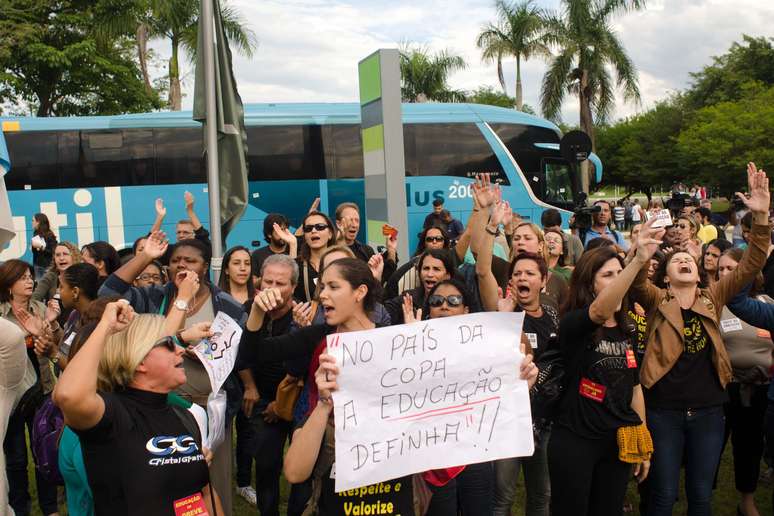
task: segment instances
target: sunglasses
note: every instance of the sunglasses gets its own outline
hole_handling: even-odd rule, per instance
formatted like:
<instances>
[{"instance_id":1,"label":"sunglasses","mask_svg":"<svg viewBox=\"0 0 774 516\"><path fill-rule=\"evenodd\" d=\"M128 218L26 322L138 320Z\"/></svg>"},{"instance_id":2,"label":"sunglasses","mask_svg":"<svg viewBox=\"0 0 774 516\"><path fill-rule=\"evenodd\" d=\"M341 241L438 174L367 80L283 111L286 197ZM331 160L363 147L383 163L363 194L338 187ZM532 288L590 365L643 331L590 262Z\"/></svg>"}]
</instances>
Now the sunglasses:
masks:
<instances>
[{"instance_id":1,"label":"sunglasses","mask_svg":"<svg viewBox=\"0 0 774 516\"><path fill-rule=\"evenodd\" d=\"M442 306L445 301L450 307L457 307L463 304L463 295L454 295L444 296L435 294L428 297L428 302L429 306L436 308Z\"/></svg>"},{"instance_id":2,"label":"sunglasses","mask_svg":"<svg viewBox=\"0 0 774 516\"><path fill-rule=\"evenodd\" d=\"M306 233L310 233L314 230L321 232L327 229L330 229L328 225L323 223L320 223L316 224L312 224L304 225L302 230Z\"/></svg>"},{"instance_id":3,"label":"sunglasses","mask_svg":"<svg viewBox=\"0 0 774 516\"><path fill-rule=\"evenodd\" d=\"M171 352L175 352L176 348L176 344L174 338L171 336L167 336L157 341L150 349L154 349L159 347L163 347Z\"/></svg>"},{"instance_id":4,"label":"sunglasses","mask_svg":"<svg viewBox=\"0 0 774 516\"><path fill-rule=\"evenodd\" d=\"M690 226L683 224L677 224L676 226L680 229L686 230L684 229L689 229Z\"/></svg>"},{"instance_id":5,"label":"sunglasses","mask_svg":"<svg viewBox=\"0 0 774 516\"><path fill-rule=\"evenodd\" d=\"M425 242L427 243L438 242L444 242L445 238L442 236L426 236L425 238Z\"/></svg>"}]
</instances>

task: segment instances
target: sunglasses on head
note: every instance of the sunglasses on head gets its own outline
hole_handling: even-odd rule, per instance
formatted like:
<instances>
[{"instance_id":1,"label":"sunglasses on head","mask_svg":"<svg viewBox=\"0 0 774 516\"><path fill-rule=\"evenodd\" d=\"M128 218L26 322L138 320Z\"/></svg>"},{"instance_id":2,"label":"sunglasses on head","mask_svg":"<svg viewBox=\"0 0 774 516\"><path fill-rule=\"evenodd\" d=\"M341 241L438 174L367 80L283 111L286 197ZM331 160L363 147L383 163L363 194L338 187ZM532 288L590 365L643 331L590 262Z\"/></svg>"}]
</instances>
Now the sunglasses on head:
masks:
<instances>
[{"instance_id":1,"label":"sunglasses on head","mask_svg":"<svg viewBox=\"0 0 774 516\"><path fill-rule=\"evenodd\" d=\"M305 233L309 233L315 230L319 232L323 231L329 228L328 224L323 223L319 223L317 224L311 224L305 225L303 226L303 230Z\"/></svg>"},{"instance_id":2,"label":"sunglasses on head","mask_svg":"<svg viewBox=\"0 0 774 516\"><path fill-rule=\"evenodd\" d=\"M454 295L444 296L435 294L428 297L428 302L429 306L436 308L442 306L445 301L450 307L456 307L462 305L464 300L462 295Z\"/></svg>"},{"instance_id":3,"label":"sunglasses on head","mask_svg":"<svg viewBox=\"0 0 774 516\"><path fill-rule=\"evenodd\" d=\"M175 339L171 336L167 336L157 341L150 349L154 349L158 347L163 347L171 352L175 352L176 346Z\"/></svg>"},{"instance_id":4,"label":"sunglasses on head","mask_svg":"<svg viewBox=\"0 0 774 516\"><path fill-rule=\"evenodd\" d=\"M427 243L436 242L444 242L445 238L442 236L426 236L425 238L425 242Z\"/></svg>"}]
</instances>

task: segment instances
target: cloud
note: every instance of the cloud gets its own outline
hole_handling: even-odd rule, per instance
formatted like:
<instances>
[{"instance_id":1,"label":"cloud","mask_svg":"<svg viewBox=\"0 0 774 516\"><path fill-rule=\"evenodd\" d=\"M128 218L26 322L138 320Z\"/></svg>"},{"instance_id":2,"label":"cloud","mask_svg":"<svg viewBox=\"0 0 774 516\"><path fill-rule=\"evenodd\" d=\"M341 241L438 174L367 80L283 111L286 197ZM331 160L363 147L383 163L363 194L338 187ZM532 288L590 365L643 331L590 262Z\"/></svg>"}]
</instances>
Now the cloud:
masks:
<instances>
[{"instance_id":1,"label":"cloud","mask_svg":"<svg viewBox=\"0 0 774 516\"><path fill-rule=\"evenodd\" d=\"M358 100L357 62L378 48L394 48L403 40L428 45L432 50L448 49L463 56L468 64L467 69L456 73L450 79L451 86L457 89L473 90L485 84L499 88L495 65L482 63L474 41L482 26L496 17L491 0L429 0L422 2L375 0L287 0L230 0L259 38L259 47L251 60L235 54L234 72L244 102L354 102ZM613 117L620 118L650 107L673 91L686 88L690 82L690 73L711 62L711 56L723 54L744 33L756 36L770 34L769 21L774 18L774 3L757 0L651 0L647 10L627 14L616 19L614 26L640 73L641 106L628 105L619 97ZM532 60L521 64L525 102L538 109L540 85L547 66L543 60ZM567 96L562 112L563 118L570 125L578 122L577 98ZM190 64L183 85L185 109L191 107L193 90L193 76ZM511 60L504 63L508 92L513 95L515 80L515 63ZM161 56L169 56L168 44L157 43L155 47ZM558 0L543 0L540 5L556 9Z\"/></svg>"}]
</instances>

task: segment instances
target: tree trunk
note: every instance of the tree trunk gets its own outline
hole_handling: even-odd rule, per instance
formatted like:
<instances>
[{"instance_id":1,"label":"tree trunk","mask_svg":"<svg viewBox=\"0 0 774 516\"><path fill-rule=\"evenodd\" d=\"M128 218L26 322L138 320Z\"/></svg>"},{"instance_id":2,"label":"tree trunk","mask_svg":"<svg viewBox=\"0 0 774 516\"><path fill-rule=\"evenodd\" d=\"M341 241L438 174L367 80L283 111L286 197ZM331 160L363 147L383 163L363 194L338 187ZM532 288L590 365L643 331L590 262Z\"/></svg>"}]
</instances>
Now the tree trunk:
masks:
<instances>
[{"instance_id":1,"label":"tree trunk","mask_svg":"<svg viewBox=\"0 0 774 516\"><path fill-rule=\"evenodd\" d=\"M516 55L516 75L515 98L515 106L516 110L521 111L523 110L523 96L521 76L520 69L520 56Z\"/></svg>"},{"instance_id":2,"label":"tree trunk","mask_svg":"<svg viewBox=\"0 0 774 516\"><path fill-rule=\"evenodd\" d=\"M179 70L179 62L178 58L179 44L179 40L177 36L173 36L171 39L172 54L169 63L169 106L171 111L180 111L182 107L182 97Z\"/></svg>"},{"instance_id":3,"label":"tree trunk","mask_svg":"<svg viewBox=\"0 0 774 516\"><path fill-rule=\"evenodd\" d=\"M139 65L147 94L152 94L153 90L150 82L147 65L147 60L148 54L147 50L148 36L148 28L146 24L142 23L138 26L136 33L136 39Z\"/></svg>"},{"instance_id":4,"label":"tree trunk","mask_svg":"<svg viewBox=\"0 0 774 516\"><path fill-rule=\"evenodd\" d=\"M580 113L580 128L590 137L592 144L592 151L595 151L595 143L593 121L590 104L591 94L591 89L588 83L588 70L582 70L579 91ZM590 174L591 166L589 161L585 160L581 165L581 183L583 191L589 192L591 180Z\"/></svg>"}]
</instances>

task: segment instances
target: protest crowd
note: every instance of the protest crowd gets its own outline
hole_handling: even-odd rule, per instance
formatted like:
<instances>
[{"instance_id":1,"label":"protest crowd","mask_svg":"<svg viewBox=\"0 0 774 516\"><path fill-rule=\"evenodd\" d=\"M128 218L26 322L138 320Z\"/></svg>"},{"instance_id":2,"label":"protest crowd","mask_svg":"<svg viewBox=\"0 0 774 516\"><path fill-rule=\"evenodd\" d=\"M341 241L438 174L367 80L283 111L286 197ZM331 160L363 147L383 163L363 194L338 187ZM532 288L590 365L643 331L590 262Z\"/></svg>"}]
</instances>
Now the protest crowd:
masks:
<instances>
[{"instance_id":1,"label":"protest crowd","mask_svg":"<svg viewBox=\"0 0 774 516\"><path fill-rule=\"evenodd\" d=\"M362 219L357 203L342 203L331 215L318 211L318 198L295 230L285 215L271 212L263 222L265 246L252 250L242 245L227 249L217 283L210 281L211 244L189 193L184 200L189 218L177 222L175 236L161 232L169 199L155 201L156 223L123 260L108 242L97 241L79 248L54 236L44 213L33 217L32 263L12 259L0 264L0 370L4 432L0 514L30 514L32 503L28 478L28 447L34 459L36 501L44 515L57 514L62 503L70 515L233 515L236 496L244 498L263 516L279 515L281 475L290 483L286 514L510 515L523 473L526 516L619 515L636 510L647 516L671 515L677 498L686 499L689 516L710 515L720 458L730 440L739 515L758 516L754 499L763 460L770 461L774 445L774 385L771 381L774 319L774 263L768 177L751 162L730 238L713 220L711 201L700 196L664 217L658 203L596 201L589 225L563 231L560 211L546 208L539 224L520 218L486 174L474 178L471 213L464 225L435 201L411 256L397 256L398 238L415 237L390 233L379 252L358 240ZM534 454L429 470L417 463L413 474L342 493L335 492L335 403L340 365L327 348L327 336L481 312L523 312L520 358L513 372L528 385ZM223 335L241 335L232 365L213 387L213 372L203 365L202 353L227 352L232 343ZM637 483L638 500L626 499L629 483Z\"/></svg>"}]
</instances>

